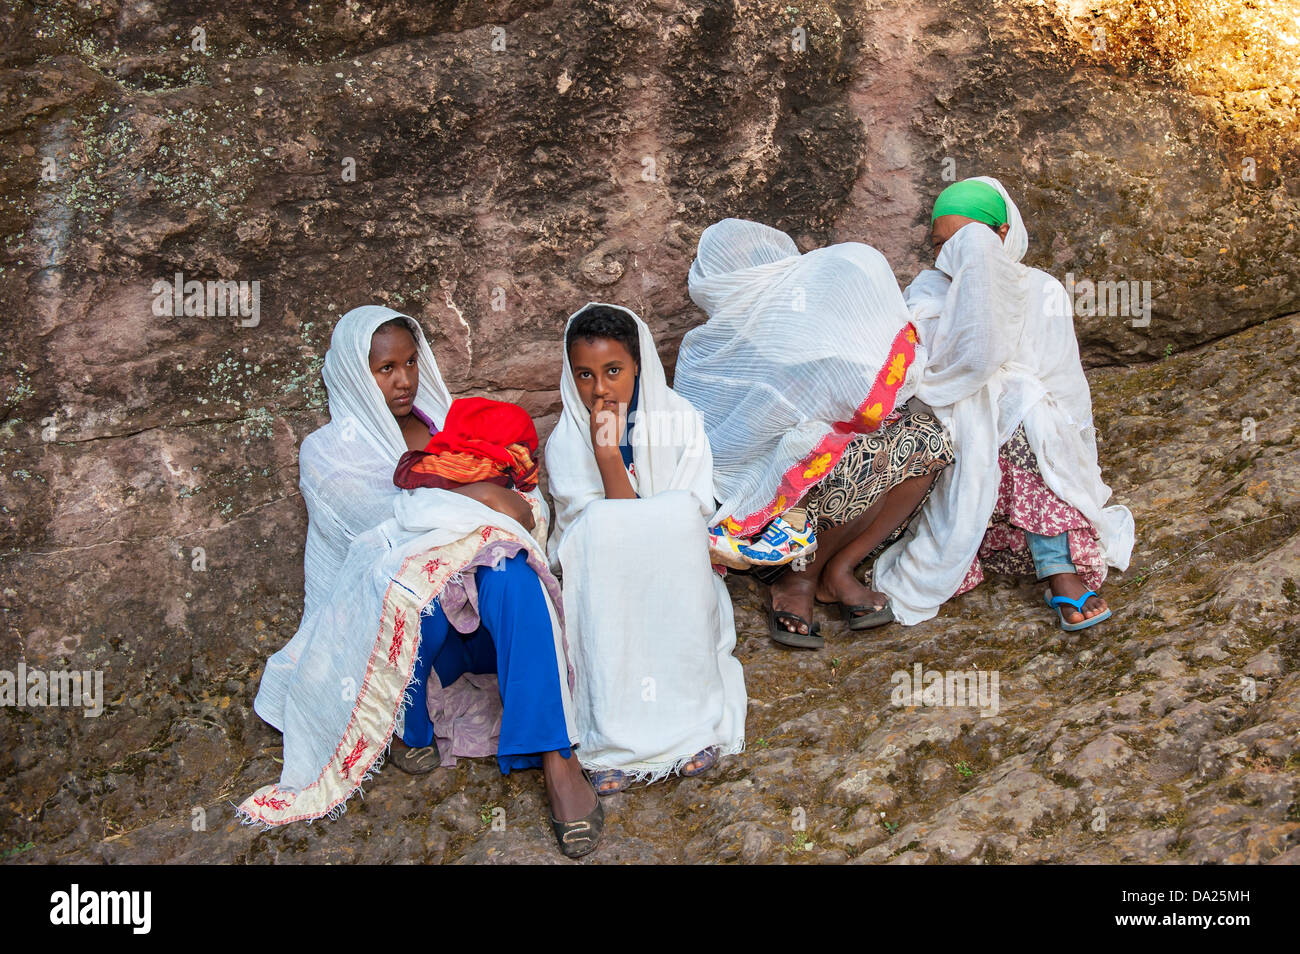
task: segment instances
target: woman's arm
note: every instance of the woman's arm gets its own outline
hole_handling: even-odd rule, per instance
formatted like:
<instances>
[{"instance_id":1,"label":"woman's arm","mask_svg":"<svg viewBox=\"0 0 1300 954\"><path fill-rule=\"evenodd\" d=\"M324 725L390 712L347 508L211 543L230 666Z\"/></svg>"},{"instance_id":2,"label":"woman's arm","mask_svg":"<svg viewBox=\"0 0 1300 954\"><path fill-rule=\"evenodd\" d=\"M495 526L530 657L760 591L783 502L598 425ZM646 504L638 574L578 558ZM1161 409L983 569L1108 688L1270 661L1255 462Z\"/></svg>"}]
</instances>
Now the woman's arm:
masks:
<instances>
[{"instance_id":1,"label":"woman's arm","mask_svg":"<svg viewBox=\"0 0 1300 954\"><path fill-rule=\"evenodd\" d=\"M630 479L617 445L610 448L595 447L596 461L604 487L606 499L635 499L637 495L631 485Z\"/></svg>"},{"instance_id":2,"label":"woman's arm","mask_svg":"<svg viewBox=\"0 0 1300 954\"><path fill-rule=\"evenodd\" d=\"M601 411L590 414L593 451L604 488L606 499L634 499L638 496L633 489L622 456L618 443L601 438L611 430L617 435L618 427L609 428L610 420L606 415L612 415L613 411Z\"/></svg>"}]
</instances>

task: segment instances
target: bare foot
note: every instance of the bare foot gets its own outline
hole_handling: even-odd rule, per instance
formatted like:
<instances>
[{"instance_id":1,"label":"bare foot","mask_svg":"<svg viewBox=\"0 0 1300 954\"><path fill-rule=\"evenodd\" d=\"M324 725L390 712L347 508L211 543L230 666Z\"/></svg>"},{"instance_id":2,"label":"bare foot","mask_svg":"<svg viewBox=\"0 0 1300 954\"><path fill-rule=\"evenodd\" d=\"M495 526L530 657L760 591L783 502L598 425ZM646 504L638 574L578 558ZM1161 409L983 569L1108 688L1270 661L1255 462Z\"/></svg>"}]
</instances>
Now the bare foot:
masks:
<instances>
[{"instance_id":1,"label":"bare foot","mask_svg":"<svg viewBox=\"0 0 1300 954\"><path fill-rule=\"evenodd\" d=\"M783 612L791 613L811 622L817 575L813 572L788 570L777 579L770 587L773 608L778 614ZM783 626L787 631L806 635L809 631L809 625L799 624L788 618L778 617L778 625Z\"/></svg>"},{"instance_id":2,"label":"bare foot","mask_svg":"<svg viewBox=\"0 0 1300 954\"><path fill-rule=\"evenodd\" d=\"M1089 590L1078 575L1073 573L1051 575L1048 580L1053 596L1062 596L1076 600ZM1098 595L1093 595L1084 604L1082 614L1069 605L1058 604L1066 622L1072 624L1095 617L1107 609L1107 603Z\"/></svg>"},{"instance_id":3,"label":"bare foot","mask_svg":"<svg viewBox=\"0 0 1300 954\"><path fill-rule=\"evenodd\" d=\"M587 816L595 809L597 797L583 773L576 756L571 753L567 760L556 750L542 755L544 778L552 814L560 822L576 821Z\"/></svg>"},{"instance_id":4,"label":"bare foot","mask_svg":"<svg viewBox=\"0 0 1300 954\"><path fill-rule=\"evenodd\" d=\"M816 589L816 600L826 603L841 603L847 606L863 606L871 608L857 615L865 615L871 611L883 608L887 602L887 598L884 594L867 587L848 571L838 571L829 565L822 573Z\"/></svg>"}]
</instances>

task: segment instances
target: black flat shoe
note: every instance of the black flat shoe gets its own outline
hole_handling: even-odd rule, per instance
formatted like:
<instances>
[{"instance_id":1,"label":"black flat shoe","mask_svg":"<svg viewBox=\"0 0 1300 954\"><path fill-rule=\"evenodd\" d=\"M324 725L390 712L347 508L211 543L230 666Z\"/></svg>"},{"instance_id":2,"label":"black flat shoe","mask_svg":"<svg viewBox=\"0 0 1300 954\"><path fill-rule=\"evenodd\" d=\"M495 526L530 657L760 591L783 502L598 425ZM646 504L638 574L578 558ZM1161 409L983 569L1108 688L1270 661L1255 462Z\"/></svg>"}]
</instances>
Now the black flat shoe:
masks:
<instances>
[{"instance_id":1,"label":"black flat shoe","mask_svg":"<svg viewBox=\"0 0 1300 954\"><path fill-rule=\"evenodd\" d=\"M560 849L565 856L574 859L582 857L595 850L603 830L604 812L600 797L593 786L592 793L597 795L595 809L584 818L567 822L560 822L550 812L550 823ZM590 785L591 781L584 771L584 776Z\"/></svg>"},{"instance_id":2,"label":"black flat shoe","mask_svg":"<svg viewBox=\"0 0 1300 954\"><path fill-rule=\"evenodd\" d=\"M394 738L390 747L388 761L402 771L412 775L421 775L429 773L440 766L440 754L435 741L428 746L411 748L399 739Z\"/></svg>"},{"instance_id":3,"label":"black flat shoe","mask_svg":"<svg viewBox=\"0 0 1300 954\"><path fill-rule=\"evenodd\" d=\"M769 634L773 640L783 645L796 648L819 649L824 647L825 641L820 635L820 625L788 611L777 611L769 605ZM788 630L781 622L788 621L797 626L808 626L808 632L804 633Z\"/></svg>"}]
</instances>

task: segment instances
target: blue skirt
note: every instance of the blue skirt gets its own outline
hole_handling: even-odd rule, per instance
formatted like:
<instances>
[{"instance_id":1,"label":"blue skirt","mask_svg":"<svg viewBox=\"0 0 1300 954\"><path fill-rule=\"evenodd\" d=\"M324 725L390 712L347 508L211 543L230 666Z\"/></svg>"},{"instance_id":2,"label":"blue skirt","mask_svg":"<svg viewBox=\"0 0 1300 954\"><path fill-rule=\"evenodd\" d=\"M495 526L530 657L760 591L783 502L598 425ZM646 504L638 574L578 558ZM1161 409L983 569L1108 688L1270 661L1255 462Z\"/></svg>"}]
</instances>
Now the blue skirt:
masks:
<instances>
[{"instance_id":1,"label":"blue skirt","mask_svg":"<svg viewBox=\"0 0 1300 954\"><path fill-rule=\"evenodd\" d=\"M571 755L550 618L542 585L522 552L491 567L478 567L475 572L481 626L472 634L460 634L450 624L437 600L430 603L421 617L419 652L409 689L412 700L406 710L402 741L412 748L427 746L434 742L434 727L427 708L426 689L429 672L435 670L442 685L447 687L465 674L497 674L503 709L497 756L501 773L508 774L512 769L541 768L541 753L559 750L566 759Z\"/></svg>"}]
</instances>

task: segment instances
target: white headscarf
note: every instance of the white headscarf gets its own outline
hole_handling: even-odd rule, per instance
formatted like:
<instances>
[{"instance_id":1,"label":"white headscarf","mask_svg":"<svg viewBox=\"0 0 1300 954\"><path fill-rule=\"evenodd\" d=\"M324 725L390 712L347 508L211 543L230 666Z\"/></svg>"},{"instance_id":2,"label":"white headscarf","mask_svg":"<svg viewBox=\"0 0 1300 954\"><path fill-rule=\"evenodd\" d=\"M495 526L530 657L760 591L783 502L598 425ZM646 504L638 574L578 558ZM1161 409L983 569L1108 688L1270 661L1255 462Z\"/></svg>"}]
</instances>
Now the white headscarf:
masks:
<instances>
[{"instance_id":1,"label":"white headscarf","mask_svg":"<svg viewBox=\"0 0 1300 954\"><path fill-rule=\"evenodd\" d=\"M564 341L575 318L589 307L600 305L626 314L636 324L640 357L637 409L630 422L635 477L630 478L634 491L644 498L671 489L687 490L698 498L702 515L707 519L714 511L711 452L698 411L669 387L649 328L636 314L621 306L592 302L570 316L565 326ZM604 499L604 485L596 463L590 430L590 415L578 392L566 346L561 385L563 413L546 445L545 455L549 488L556 508L555 521L548 548L553 566L564 534L579 514L594 500Z\"/></svg>"},{"instance_id":2,"label":"white headscarf","mask_svg":"<svg viewBox=\"0 0 1300 954\"><path fill-rule=\"evenodd\" d=\"M699 413L669 387L649 329L639 317L623 307L606 305L629 316L636 324L640 356L638 405L631 429L636 500L607 500L591 441L590 416L579 395L566 350L561 390L565 410L546 445L546 462L557 518L550 548L552 565L562 569L567 631L577 670L574 704L582 764L589 769L619 769L649 782L677 771L699 751L715 745L723 755L741 752L747 704L742 667L732 654L736 639L732 606L724 583L709 567L707 521L714 509L711 454ZM570 325L585 306L566 323L565 342Z\"/></svg>"},{"instance_id":3,"label":"white headscarf","mask_svg":"<svg viewBox=\"0 0 1300 954\"><path fill-rule=\"evenodd\" d=\"M1027 248L1027 234L1017 207L997 180L981 176L976 180L995 187L1005 201L1010 228L1004 241L999 241L994 231L981 223L970 223L945 242L936 261L935 269L922 272L906 291L904 297L927 355L917 385L917 397L934 407L950 405L973 393L1016 352L1025 326L1029 269L1019 263Z\"/></svg>"},{"instance_id":4,"label":"white headscarf","mask_svg":"<svg viewBox=\"0 0 1300 954\"><path fill-rule=\"evenodd\" d=\"M1003 248L1006 256L1013 262L1021 262L1028 249L1028 239L1026 227L1016 205L999 180L994 177L973 177L971 181L981 182L994 188L1002 197L1006 205L1008 233L1003 241Z\"/></svg>"},{"instance_id":5,"label":"white headscarf","mask_svg":"<svg viewBox=\"0 0 1300 954\"><path fill-rule=\"evenodd\" d=\"M541 541L547 517L539 492L533 491L536 538L516 521L464 495L441 489L399 490L392 476L407 443L369 368L370 339L380 324L395 317L404 319L416 339L419 382L415 404L441 428L451 401L418 323L385 307L367 306L346 313L335 326L324 368L332 420L304 439L300 453L300 483L310 511L305 561L306 609L295 636L267 662L253 707L260 717L284 733L284 760L280 783L260 789L239 807L243 817L272 825L339 812L387 746L391 733L402 729L402 705L418 645L419 613L442 591L433 574L457 572L476 553L476 531L491 527L510 535L527 550L529 566L550 578ZM558 609L543 586L554 644L562 705L571 740L576 739L566 650ZM447 555L448 570L436 570L438 552Z\"/></svg>"},{"instance_id":6,"label":"white headscarf","mask_svg":"<svg viewBox=\"0 0 1300 954\"><path fill-rule=\"evenodd\" d=\"M440 428L452 401L419 323L410 317L383 306L368 305L355 308L343 315L335 325L324 361L322 375L327 388L331 421L345 421L349 416L358 422L360 433L382 451L394 455L394 466L407 447L396 419L386 402L369 366L369 357L373 335L380 325L394 319L402 319L416 340L419 377L417 396L414 405L432 418Z\"/></svg>"},{"instance_id":7,"label":"white headscarf","mask_svg":"<svg viewBox=\"0 0 1300 954\"><path fill-rule=\"evenodd\" d=\"M394 318L403 319L416 341L419 382L414 406L431 418L439 429L452 401L418 322L389 308L374 305L355 308L341 317L333 330L322 373L328 393L331 422L304 438L300 450L300 488L308 507L309 521L305 554L305 617L329 595L330 587L354 537L393 516L393 505L401 492L391 480L399 459L407 448L402 432L369 367L371 339L379 326Z\"/></svg>"},{"instance_id":8,"label":"white headscarf","mask_svg":"<svg viewBox=\"0 0 1300 954\"><path fill-rule=\"evenodd\" d=\"M1133 517L1125 506L1104 506L1111 493L1100 477L1088 384L1080 362L1070 299L1061 284L1045 272L1018 264L1027 249L1027 235L1018 209L997 179L979 177L1004 196L1010 228L1004 241L983 223L969 223L944 243L934 269L921 272L904 295L921 340L916 397L929 405L951 434L957 460L940 474L926 504L903 539L882 554L875 566L874 586L889 597L896 618L908 625L931 618L961 583L975 558L995 504L1000 474L998 451L1022 422L1046 487L1085 516L1098 532L1108 564L1126 569L1133 544Z\"/></svg>"},{"instance_id":9,"label":"white headscarf","mask_svg":"<svg viewBox=\"0 0 1300 954\"><path fill-rule=\"evenodd\" d=\"M877 250L861 243L842 243L800 255L793 241L780 231L755 222L727 218L704 230L689 275L689 294L710 319L684 336L676 369L675 389L701 412L714 456L714 478L720 505L717 518L758 519L774 502L783 483L831 434L853 435L835 424L854 424L908 322L908 314L889 264Z\"/></svg>"}]
</instances>

